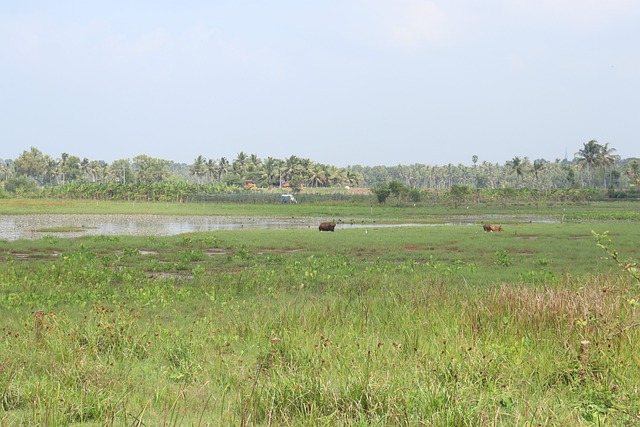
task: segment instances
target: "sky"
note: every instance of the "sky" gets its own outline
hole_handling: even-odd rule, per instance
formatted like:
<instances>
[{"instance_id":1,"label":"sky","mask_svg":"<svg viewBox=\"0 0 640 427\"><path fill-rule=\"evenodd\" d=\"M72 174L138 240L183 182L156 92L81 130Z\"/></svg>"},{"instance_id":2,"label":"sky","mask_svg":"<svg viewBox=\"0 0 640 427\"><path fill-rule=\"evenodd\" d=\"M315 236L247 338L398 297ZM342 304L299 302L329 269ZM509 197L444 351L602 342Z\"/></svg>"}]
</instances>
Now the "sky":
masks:
<instances>
[{"instance_id":1,"label":"sky","mask_svg":"<svg viewBox=\"0 0 640 427\"><path fill-rule=\"evenodd\" d=\"M351 165L472 164L472 159L503 164L517 156L552 161L572 157L590 140L607 143L623 158L640 156L640 3L636 0L219 0L149 1L0 0L0 159L14 159L33 146L56 159L63 153L109 162L144 155L189 164L200 154L208 159L235 159L239 152L283 159L293 155L320 163L343 167Z\"/></svg>"}]
</instances>

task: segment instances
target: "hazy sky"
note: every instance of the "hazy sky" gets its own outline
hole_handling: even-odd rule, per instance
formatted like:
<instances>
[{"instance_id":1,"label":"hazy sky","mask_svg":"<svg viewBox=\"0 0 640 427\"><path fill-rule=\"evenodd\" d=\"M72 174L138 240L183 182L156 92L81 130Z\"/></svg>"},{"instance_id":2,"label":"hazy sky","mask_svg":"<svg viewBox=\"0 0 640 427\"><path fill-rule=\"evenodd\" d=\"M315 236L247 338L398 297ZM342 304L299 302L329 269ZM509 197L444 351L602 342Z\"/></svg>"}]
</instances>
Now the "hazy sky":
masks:
<instances>
[{"instance_id":1,"label":"hazy sky","mask_svg":"<svg viewBox=\"0 0 640 427\"><path fill-rule=\"evenodd\" d=\"M640 1L634 0L370 0L170 1L0 0L0 158L15 158L33 146L57 159L63 152L93 160L113 161L142 154L189 164L198 156L234 159L240 151L263 158L296 156L331 165L470 164L474 153L482 161L503 163L517 156L553 160L572 156L591 138L614 147L623 158L640 156Z\"/></svg>"}]
</instances>

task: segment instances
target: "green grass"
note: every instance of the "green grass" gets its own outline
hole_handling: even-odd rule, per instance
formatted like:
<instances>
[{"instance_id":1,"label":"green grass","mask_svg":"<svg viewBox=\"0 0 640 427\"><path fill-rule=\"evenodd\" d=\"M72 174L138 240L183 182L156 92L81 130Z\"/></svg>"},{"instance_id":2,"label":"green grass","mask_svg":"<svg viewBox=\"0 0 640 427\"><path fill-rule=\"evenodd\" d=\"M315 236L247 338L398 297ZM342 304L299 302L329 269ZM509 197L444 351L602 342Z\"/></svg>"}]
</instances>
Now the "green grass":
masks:
<instances>
[{"instance_id":1,"label":"green grass","mask_svg":"<svg viewBox=\"0 0 640 427\"><path fill-rule=\"evenodd\" d=\"M456 208L446 205L438 205L426 200L418 204L394 202L382 205L372 201L351 203L342 201L338 202L324 201L320 203L313 202L294 205L276 203L272 204L196 203L138 202L46 199L0 199L0 214L63 214L67 213L88 214L138 214L246 216L315 217L348 221L352 219L375 220L385 222L441 223L449 221L451 217L473 215L488 215L507 216L516 220L520 216L537 215L556 220L617 220L640 221L639 202L624 201L579 203L554 203L538 202L511 204L498 203L466 204Z\"/></svg>"},{"instance_id":2,"label":"green grass","mask_svg":"<svg viewBox=\"0 0 640 427\"><path fill-rule=\"evenodd\" d=\"M591 231L607 232L622 259L638 259L638 231L636 222L603 221L544 224L512 221L499 233L483 233L481 226L376 227L367 229L338 226L335 233L320 233L316 230L252 230L222 231L167 237L128 237L88 236L72 239L50 236L30 241L0 242L0 419L4 425L164 425L168 426L245 425L345 425L558 426L633 425L640 422L640 405L636 389L640 379L640 321L637 304L638 284L599 249Z\"/></svg>"}]
</instances>

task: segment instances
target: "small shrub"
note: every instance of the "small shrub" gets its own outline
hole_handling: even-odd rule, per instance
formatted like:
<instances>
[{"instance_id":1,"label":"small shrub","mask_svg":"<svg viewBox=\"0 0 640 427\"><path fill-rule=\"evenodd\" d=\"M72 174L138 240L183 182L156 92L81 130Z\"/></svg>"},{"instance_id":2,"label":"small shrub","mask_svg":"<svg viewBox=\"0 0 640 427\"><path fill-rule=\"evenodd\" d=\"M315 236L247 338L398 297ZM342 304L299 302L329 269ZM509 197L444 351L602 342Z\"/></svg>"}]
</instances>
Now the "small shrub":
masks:
<instances>
[{"instance_id":1,"label":"small shrub","mask_svg":"<svg viewBox=\"0 0 640 427\"><path fill-rule=\"evenodd\" d=\"M513 258L507 251L503 250L500 250L496 251L496 258L495 264L500 266L507 267L508 267L514 264L514 262Z\"/></svg>"}]
</instances>

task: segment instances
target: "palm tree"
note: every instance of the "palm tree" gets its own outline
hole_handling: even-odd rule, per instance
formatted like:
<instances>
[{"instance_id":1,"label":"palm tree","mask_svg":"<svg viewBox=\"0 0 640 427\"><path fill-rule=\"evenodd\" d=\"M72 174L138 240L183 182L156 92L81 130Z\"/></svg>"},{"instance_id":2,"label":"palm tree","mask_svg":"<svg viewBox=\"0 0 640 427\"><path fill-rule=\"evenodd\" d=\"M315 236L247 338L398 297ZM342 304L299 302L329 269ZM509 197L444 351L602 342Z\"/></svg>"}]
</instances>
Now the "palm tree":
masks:
<instances>
[{"instance_id":1,"label":"palm tree","mask_svg":"<svg viewBox=\"0 0 640 427\"><path fill-rule=\"evenodd\" d=\"M283 170L285 181L289 181L293 178L298 176L300 172L301 167L300 166L300 160L297 156L293 155L286 159L283 168Z\"/></svg>"},{"instance_id":2,"label":"palm tree","mask_svg":"<svg viewBox=\"0 0 640 427\"><path fill-rule=\"evenodd\" d=\"M206 170L206 173L210 182L212 182L214 176L217 176L218 170L218 165L215 159L208 159L205 166Z\"/></svg>"},{"instance_id":3,"label":"palm tree","mask_svg":"<svg viewBox=\"0 0 640 427\"><path fill-rule=\"evenodd\" d=\"M12 169L9 163L2 161L4 162L0 162L0 174L4 175L3 180L7 180L12 173Z\"/></svg>"},{"instance_id":4,"label":"palm tree","mask_svg":"<svg viewBox=\"0 0 640 427\"><path fill-rule=\"evenodd\" d=\"M201 177L205 176L207 172L206 166L205 159L201 154L194 161L194 162L189 168L189 173L195 177L198 184L201 184Z\"/></svg>"},{"instance_id":5,"label":"palm tree","mask_svg":"<svg viewBox=\"0 0 640 427\"><path fill-rule=\"evenodd\" d=\"M278 160L272 157L267 157L263 164L263 173L266 180L269 186L271 186L274 178L274 174L278 167Z\"/></svg>"},{"instance_id":6,"label":"palm tree","mask_svg":"<svg viewBox=\"0 0 640 427\"><path fill-rule=\"evenodd\" d=\"M53 183L54 179L58 178L57 177L57 163L54 159L47 155L45 158L46 159L45 168L45 176L50 183Z\"/></svg>"},{"instance_id":7,"label":"palm tree","mask_svg":"<svg viewBox=\"0 0 640 427\"><path fill-rule=\"evenodd\" d=\"M509 169L508 173L515 173L518 179L523 180L524 175L526 172L526 167L528 163L527 158L521 159L518 155L510 161L508 161L506 165Z\"/></svg>"},{"instance_id":8,"label":"palm tree","mask_svg":"<svg viewBox=\"0 0 640 427\"><path fill-rule=\"evenodd\" d=\"M95 160L89 162L88 171L92 178L92 182L100 181L101 182L103 181L105 169L105 164Z\"/></svg>"},{"instance_id":9,"label":"palm tree","mask_svg":"<svg viewBox=\"0 0 640 427\"><path fill-rule=\"evenodd\" d=\"M311 171L311 169L315 163L309 159L307 158L303 158L299 159L299 167L300 165L299 171L300 177L305 185L307 185L310 179Z\"/></svg>"},{"instance_id":10,"label":"palm tree","mask_svg":"<svg viewBox=\"0 0 640 427\"><path fill-rule=\"evenodd\" d=\"M603 168L604 174L604 186L607 187L606 178L607 174L607 170L609 170L611 175L615 162L619 160L621 156L613 154L616 150L613 148L609 148L609 143L600 146L600 149L597 158L599 166Z\"/></svg>"},{"instance_id":11,"label":"palm tree","mask_svg":"<svg viewBox=\"0 0 640 427\"><path fill-rule=\"evenodd\" d=\"M85 181L90 174L90 164L89 160L85 156L79 164L79 169L82 174Z\"/></svg>"},{"instance_id":12,"label":"palm tree","mask_svg":"<svg viewBox=\"0 0 640 427\"><path fill-rule=\"evenodd\" d=\"M626 174L632 182L636 191L637 191L640 183L640 162L637 160L630 161L625 170Z\"/></svg>"},{"instance_id":13,"label":"palm tree","mask_svg":"<svg viewBox=\"0 0 640 427\"><path fill-rule=\"evenodd\" d=\"M229 161L224 157L221 157L219 161L218 162L218 182L221 182L222 177L226 175L229 171L230 165Z\"/></svg>"},{"instance_id":14,"label":"palm tree","mask_svg":"<svg viewBox=\"0 0 640 427\"><path fill-rule=\"evenodd\" d=\"M599 161L601 150L601 145L595 140L591 140L588 142L583 144L583 148L575 154L577 162L581 169L587 169L588 185L590 186L592 182L592 176L595 169L599 165Z\"/></svg>"},{"instance_id":15,"label":"palm tree","mask_svg":"<svg viewBox=\"0 0 640 427\"><path fill-rule=\"evenodd\" d=\"M262 165L262 162L260 158L255 154L250 154L247 160L248 166L248 170L250 171L254 171L260 169Z\"/></svg>"},{"instance_id":16,"label":"palm tree","mask_svg":"<svg viewBox=\"0 0 640 427\"><path fill-rule=\"evenodd\" d=\"M329 180L331 181L332 185L341 185L347 182L346 172L342 169L337 167L331 166L329 169Z\"/></svg>"},{"instance_id":17,"label":"palm tree","mask_svg":"<svg viewBox=\"0 0 640 427\"><path fill-rule=\"evenodd\" d=\"M246 171L248 159L247 155L243 151L239 152L235 160L233 161L232 166L233 171L240 176L243 176L245 171Z\"/></svg>"},{"instance_id":18,"label":"palm tree","mask_svg":"<svg viewBox=\"0 0 640 427\"><path fill-rule=\"evenodd\" d=\"M360 172L352 171L347 170L346 173L348 184L352 187L357 187L362 182L363 178L361 173Z\"/></svg>"},{"instance_id":19,"label":"palm tree","mask_svg":"<svg viewBox=\"0 0 640 427\"><path fill-rule=\"evenodd\" d=\"M61 175L62 179L62 185L64 185L65 181L65 177L67 162L69 157L68 153L62 152L61 157L58 162L58 173Z\"/></svg>"},{"instance_id":20,"label":"palm tree","mask_svg":"<svg viewBox=\"0 0 640 427\"><path fill-rule=\"evenodd\" d=\"M326 166L319 164L314 164L311 168L309 174L309 179L312 186L317 187L321 186L325 186L327 182L327 177Z\"/></svg>"},{"instance_id":21,"label":"palm tree","mask_svg":"<svg viewBox=\"0 0 640 427\"><path fill-rule=\"evenodd\" d=\"M540 172L545 168L545 164L546 162L542 159L535 159L533 165L533 169L532 169L534 174L536 183L538 182Z\"/></svg>"}]
</instances>

